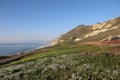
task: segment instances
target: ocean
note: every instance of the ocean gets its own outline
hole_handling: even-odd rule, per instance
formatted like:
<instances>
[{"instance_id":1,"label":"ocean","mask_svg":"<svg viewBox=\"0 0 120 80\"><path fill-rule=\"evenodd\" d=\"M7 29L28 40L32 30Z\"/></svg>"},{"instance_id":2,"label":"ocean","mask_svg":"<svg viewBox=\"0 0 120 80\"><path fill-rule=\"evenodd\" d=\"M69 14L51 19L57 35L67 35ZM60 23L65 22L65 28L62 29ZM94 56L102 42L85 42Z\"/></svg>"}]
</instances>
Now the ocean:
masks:
<instances>
[{"instance_id":1,"label":"ocean","mask_svg":"<svg viewBox=\"0 0 120 80\"><path fill-rule=\"evenodd\" d=\"M30 42L32 43L0 43L0 56L8 56L12 55L19 54L22 52L24 52L36 49L41 47L45 45L47 45L43 42L32 42L34 43Z\"/></svg>"}]
</instances>

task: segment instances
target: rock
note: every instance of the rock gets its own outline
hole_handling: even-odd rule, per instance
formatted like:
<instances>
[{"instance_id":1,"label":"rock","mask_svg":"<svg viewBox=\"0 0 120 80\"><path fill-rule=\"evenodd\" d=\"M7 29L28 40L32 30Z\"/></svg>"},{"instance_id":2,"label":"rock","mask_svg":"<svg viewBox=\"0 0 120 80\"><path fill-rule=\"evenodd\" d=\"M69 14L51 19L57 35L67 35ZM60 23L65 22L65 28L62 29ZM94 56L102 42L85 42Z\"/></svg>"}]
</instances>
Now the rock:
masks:
<instances>
[{"instance_id":1,"label":"rock","mask_svg":"<svg viewBox=\"0 0 120 80\"><path fill-rule=\"evenodd\" d=\"M119 41L120 39L120 35L115 35L117 36L109 36L106 38L100 41Z\"/></svg>"},{"instance_id":2,"label":"rock","mask_svg":"<svg viewBox=\"0 0 120 80\"><path fill-rule=\"evenodd\" d=\"M77 38L73 41L78 41L83 40L81 38Z\"/></svg>"},{"instance_id":3,"label":"rock","mask_svg":"<svg viewBox=\"0 0 120 80\"><path fill-rule=\"evenodd\" d=\"M55 40L51 42L51 46L57 45L59 40L58 38L56 39Z\"/></svg>"},{"instance_id":4,"label":"rock","mask_svg":"<svg viewBox=\"0 0 120 80\"><path fill-rule=\"evenodd\" d=\"M57 45L58 44L64 41L65 40L61 39L62 35L60 36L51 42L51 46Z\"/></svg>"}]
</instances>

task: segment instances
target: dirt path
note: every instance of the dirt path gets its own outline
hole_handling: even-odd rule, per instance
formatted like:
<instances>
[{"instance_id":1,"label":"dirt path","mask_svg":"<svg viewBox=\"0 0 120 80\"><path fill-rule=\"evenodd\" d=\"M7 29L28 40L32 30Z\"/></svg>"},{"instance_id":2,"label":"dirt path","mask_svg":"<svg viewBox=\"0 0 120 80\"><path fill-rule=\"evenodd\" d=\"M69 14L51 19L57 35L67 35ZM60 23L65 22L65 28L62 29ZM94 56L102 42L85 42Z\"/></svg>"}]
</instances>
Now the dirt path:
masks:
<instances>
[{"instance_id":1,"label":"dirt path","mask_svg":"<svg viewBox=\"0 0 120 80\"><path fill-rule=\"evenodd\" d=\"M8 63L12 61L18 60L23 57L28 55L32 54L33 51L28 51L30 52L26 52L21 54L11 56L5 57L1 57L0 62L0 64L4 64Z\"/></svg>"}]
</instances>

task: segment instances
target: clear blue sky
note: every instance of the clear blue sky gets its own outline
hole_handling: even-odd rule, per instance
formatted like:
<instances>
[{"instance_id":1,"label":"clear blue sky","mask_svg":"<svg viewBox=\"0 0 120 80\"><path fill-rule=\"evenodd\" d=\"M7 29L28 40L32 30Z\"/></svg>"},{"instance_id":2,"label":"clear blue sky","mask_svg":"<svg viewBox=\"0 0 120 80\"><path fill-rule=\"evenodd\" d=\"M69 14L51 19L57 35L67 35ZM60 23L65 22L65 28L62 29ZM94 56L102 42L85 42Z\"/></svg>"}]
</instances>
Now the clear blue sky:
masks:
<instances>
[{"instance_id":1,"label":"clear blue sky","mask_svg":"<svg viewBox=\"0 0 120 80\"><path fill-rule=\"evenodd\" d=\"M109 19L120 16L120 0L0 0L0 42L22 41L31 40L52 40L58 36L64 33L65 33L78 25L83 24L89 25L94 24L97 22L102 22Z\"/></svg>"}]
</instances>

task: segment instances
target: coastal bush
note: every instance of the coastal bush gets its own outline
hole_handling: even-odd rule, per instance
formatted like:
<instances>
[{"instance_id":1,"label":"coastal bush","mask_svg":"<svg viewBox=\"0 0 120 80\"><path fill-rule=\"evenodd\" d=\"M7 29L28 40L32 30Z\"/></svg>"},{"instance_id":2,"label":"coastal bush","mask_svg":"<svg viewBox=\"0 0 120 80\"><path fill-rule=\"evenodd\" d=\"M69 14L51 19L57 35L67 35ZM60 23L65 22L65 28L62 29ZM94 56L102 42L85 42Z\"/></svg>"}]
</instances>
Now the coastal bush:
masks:
<instances>
[{"instance_id":1,"label":"coastal bush","mask_svg":"<svg viewBox=\"0 0 120 80\"><path fill-rule=\"evenodd\" d=\"M84 53L89 56L92 54L96 54L95 55L103 51L105 51L105 50L107 48L105 47L104 46L105 49L103 49L103 47L100 47L102 46L90 45L76 44L74 45L58 45L50 47L48 47L40 49L33 51L30 55L26 56L24 56L20 59L16 61L11 61L13 62L3 65L6 66L11 65L18 64L26 62L35 60L41 58L52 56L62 55L66 54L70 54L81 53L79 54Z\"/></svg>"},{"instance_id":2,"label":"coastal bush","mask_svg":"<svg viewBox=\"0 0 120 80\"><path fill-rule=\"evenodd\" d=\"M91 57L85 56L80 56L80 53L69 54L69 53L67 54L51 56L44 57L40 59L36 59L36 60L23 63L22 63L23 66L20 65L22 64L16 64L16 69L15 69L13 64L12 66L7 68L2 68L4 69L0 70L2 74L0 74L0 79L6 79L6 80L10 78L10 79L14 78L14 80L16 80L20 78L20 76L19 78L21 71L24 75L23 76L24 80L104 80L102 79L109 80L119 80L120 78L120 73L119 71L120 67L120 63L119 56L113 57L109 57L102 55L106 53L97 54L99 55L97 56L89 56ZM6 70L8 72L3 72ZM12 71L15 70L14 72ZM12 67L13 65L13 69ZM8 73L9 71L9 75Z\"/></svg>"},{"instance_id":3,"label":"coastal bush","mask_svg":"<svg viewBox=\"0 0 120 80\"><path fill-rule=\"evenodd\" d=\"M31 53L33 54L26 56L22 57L20 60L9 63L0 68L1 73L3 73L4 74L0 74L0 79L6 80L9 79L19 80L21 72L25 75L21 76L26 80L103 80L101 79L110 80L119 80L120 78L120 71L119 73L120 65L120 61L119 56L111 56L115 53L107 52L113 48L118 51L119 47L108 46L84 45L79 45L75 44L77 45L66 45L68 46L60 45L54 46L36 50ZM8 68L5 67L8 66Z\"/></svg>"}]
</instances>

